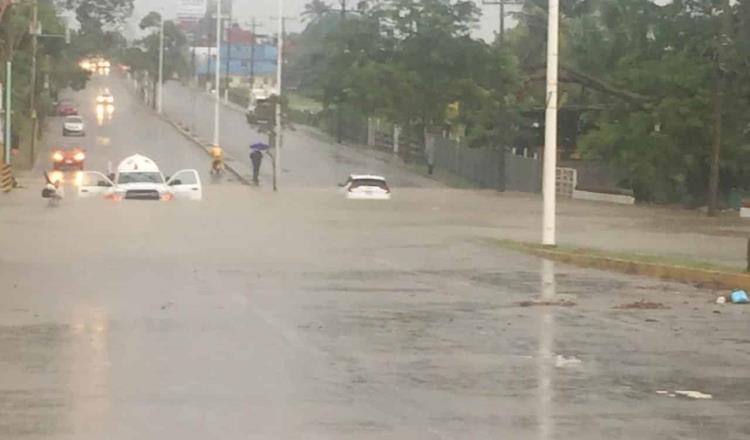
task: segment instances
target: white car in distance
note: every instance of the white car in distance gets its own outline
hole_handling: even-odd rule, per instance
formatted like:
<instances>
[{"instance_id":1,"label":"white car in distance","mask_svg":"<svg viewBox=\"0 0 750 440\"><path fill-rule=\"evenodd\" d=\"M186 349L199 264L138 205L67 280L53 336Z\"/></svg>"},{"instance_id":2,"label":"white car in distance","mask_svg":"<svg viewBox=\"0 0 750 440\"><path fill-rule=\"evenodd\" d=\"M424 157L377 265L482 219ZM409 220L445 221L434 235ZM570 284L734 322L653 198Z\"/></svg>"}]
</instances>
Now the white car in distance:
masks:
<instances>
[{"instance_id":1,"label":"white car in distance","mask_svg":"<svg viewBox=\"0 0 750 440\"><path fill-rule=\"evenodd\" d=\"M347 199L364 200L389 200L391 197L391 191L384 177L375 175L362 175L354 174L349 177L347 181L343 186L345 193Z\"/></svg>"},{"instance_id":2,"label":"white car in distance","mask_svg":"<svg viewBox=\"0 0 750 440\"><path fill-rule=\"evenodd\" d=\"M109 105L114 104L114 98L112 94L108 91L106 91L102 93L97 97L97 104L104 105Z\"/></svg>"},{"instance_id":3,"label":"white car in distance","mask_svg":"<svg viewBox=\"0 0 750 440\"><path fill-rule=\"evenodd\" d=\"M85 135L85 127L83 119L79 116L73 115L71 116L66 116L63 121L63 136L68 136L72 135L83 136Z\"/></svg>"},{"instance_id":4,"label":"white car in distance","mask_svg":"<svg viewBox=\"0 0 750 440\"><path fill-rule=\"evenodd\" d=\"M79 198L87 198L100 196L105 199L117 201L126 200L159 200L166 201L178 199L198 201L202 200L202 186L198 172L192 168L179 171L170 178L165 178L158 166L148 157L137 154L126 158L118 165L116 174L111 178L99 172L91 171L85 171L78 174L77 181Z\"/></svg>"}]
</instances>

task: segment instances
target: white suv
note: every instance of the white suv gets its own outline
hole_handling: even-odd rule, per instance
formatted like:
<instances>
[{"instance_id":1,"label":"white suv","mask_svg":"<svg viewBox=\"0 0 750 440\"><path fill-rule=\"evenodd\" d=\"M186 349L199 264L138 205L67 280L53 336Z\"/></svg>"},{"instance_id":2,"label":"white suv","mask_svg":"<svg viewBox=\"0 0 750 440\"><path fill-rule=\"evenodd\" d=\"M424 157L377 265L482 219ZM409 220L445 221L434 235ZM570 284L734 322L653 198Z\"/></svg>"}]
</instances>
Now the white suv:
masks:
<instances>
[{"instance_id":1,"label":"white suv","mask_svg":"<svg viewBox=\"0 0 750 440\"><path fill-rule=\"evenodd\" d=\"M343 186L347 199L372 200L389 200L391 197L391 191L384 177L373 175L351 175Z\"/></svg>"}]
</instances>

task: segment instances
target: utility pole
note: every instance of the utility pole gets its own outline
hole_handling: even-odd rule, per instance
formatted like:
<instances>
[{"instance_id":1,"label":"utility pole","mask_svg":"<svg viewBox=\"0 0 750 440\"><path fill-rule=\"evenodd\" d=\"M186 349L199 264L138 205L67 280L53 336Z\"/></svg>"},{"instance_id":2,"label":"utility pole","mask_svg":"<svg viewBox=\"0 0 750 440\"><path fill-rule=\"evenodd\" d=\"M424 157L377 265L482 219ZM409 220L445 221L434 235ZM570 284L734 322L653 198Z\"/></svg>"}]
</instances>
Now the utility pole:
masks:
<instances>
[{"instance_id":1,"label":"utility pole","mask_svg":"<svg viewBox=\"0 0 750 440\"><path fill-rule=\"evenodd\" d=\"M220 139L220 104L221 66L220 60L221 56L222 21L222 17L221 6L222 0L217 0L216 19L216 44L217 54L215 76L215 89L214 125L213 144L215 145L219 145Z\"/></svg>"},{"instance_id":2,"label":"utility pole","mask_svg":"<svg viewBox=\"0 0 750 440\"><path fill-rule=\"evenodd\" d=\"M228 13L227 38L227 43L226 66L225 81L228 88L230 81L230 68L232 41L231 43L232 29L232 13L233 9L231 0L230 1L230 7Z\"/></svg>"},{"instance_id":3,"label":"utility pole","mask_svg":"<svg viewBox=\"0 0 750 440\"><path fill-rule=\"evenodd\" d=\"M36 93L37 71L38 34L40 34L38 18L38 0L33 0L33 11L31 27L32 43L32 61L30 80L31 80L30 89L30 107L32 123L32 133L30 141L30 152L32 167L35 161L35 151L38 126L38 122L36 106Z\"/></svg>"},{"instance_id":4,"label":"utility pole","mask_svg":"<svg viewBox=\"0 0 750 440\"><path fill-rule=\"evenodd\" d=\"M505 22L506 10L506 6L517 5L521 5L524 3L519 0L483 0L482 3L484 5L497 5L499 8L499 10L498 40L500 44L504 44Z\"/></svg>"},{"instance_id":5,"label":"utility pole","mask_svg":"<svg viewBox=\"0 0 750 440\"><path fill-rule=\"evenodd\" d=\"M11 161L12 133L11 119L12 113L12 63L8 60L6 63L6 68L4 96L5 101L4 112L5 110L4 119L4 162L9 165Z\"/></svg>"},{"instance_id":6,"label":"utility pole","mask_svg":"<svg viewBox=\"0 0 750 440\"><path fill-rule=\"evenodd\" d=\"M163 8L160 17L160 24L159 47L158 75L157 96L157 113L161 114L162 112L163 97L164 69L164 23Z\"/></svg>"},{"instance_id":7,"label":"utility pole","mask_svg":"<svg viewBox=\"0 0 750 440\"><path fill-rule=\"evenodd\" d=\"M276 133L274 145L274 157L273 190L278 192L278 180L281 172L280 163L280 152L282 141L281 100L282 98L282 77L283 55L284 31L283 0L278 0L279 11L278 16L278 29L277 58L277 96L275 114L276 123L275 129Z\"/></svg>"},{"instance_id":8,"label":"utility pole","mask_svg":"<svg viewBox=\"0 0 750 440\"><path fill-rule=\"evenodd\" d=\"M341 90L338 95L337 110L337 114L336 133L337 143L341 144L343 139L342 127L343 113L343 90ZM343 28L343 26L346 14L346 0L340 0L340 4L341 8L340 13L340 28Z\"/></svg>"},{"instance_id":9,"label":"utility pole","mask_svg":"<svg viewBox=\"0 0 750 440\"><path fill-rule=\"evenodd\" d=\"M206 44L207 50L206 82L206 84L210 84L210 76L212 69L212 42L211 25L210 14L207 20Z\"/></svg>"},{"instance_id":10,"label":"utility pole","mask_svg":"<svg viewBox=\"0 0 750 440\"><path fill-rule=\"evenodd\" d=\"M556 246L556 178L557 156L557 124L558 90L559 8L559 0L549 0L548 15L547 71L546 84L546 91L545 145L544 152L543 185L543 235L542 244L546 246Z\"/></svg>"},{"instance_id":11,"label":"utility pole","mask_svg":"<svg viewBox=\"0 0 750 440\"><path fill-rule=\"evenodd\" d=\"M724 98L726 93L726 73L722 66L726 63L728 58L726 46L731 39L732 25L732 13L730 0L722 0L721 5L722 10L721 21L719 26L720 44L718 52L714 83L715 88L713 100L714 104L714 129L709 172L707 214L712 217L718 215L718 206L720 174L720 166L722 138Z\"/></svg>"},{"instance_id":12,"label":"utility pole","mask_svg":"<svg viewBox=\"0 0 750 440\"><path fill-rule=\"evenodd\" d=\"M255 17L251 17L251 36L252 34L250 57L250 88L251 92L254 88L255 78L255 56L256 34L256 22Z\"/></svg>"}]
</instances>

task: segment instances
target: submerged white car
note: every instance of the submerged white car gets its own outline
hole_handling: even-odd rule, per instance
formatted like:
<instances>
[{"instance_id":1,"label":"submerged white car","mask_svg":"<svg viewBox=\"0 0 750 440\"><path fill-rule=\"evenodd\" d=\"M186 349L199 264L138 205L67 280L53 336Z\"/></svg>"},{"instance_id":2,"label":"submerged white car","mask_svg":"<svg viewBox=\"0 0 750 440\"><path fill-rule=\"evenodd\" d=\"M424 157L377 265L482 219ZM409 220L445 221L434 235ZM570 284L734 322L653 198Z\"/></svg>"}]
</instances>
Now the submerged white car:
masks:
<instances>
[{"instance_id":1,"label":"submerged white car","mask_svg":"<svg viewBox=\"0 0 750 440\"><path fill-rule=\"evenodd\" d=\"M137 154L126 158L118 165L116 174L111 178L99 172L91 171L81 172L78 176L78 197L85 198L100 196L106 199L118 201L123 200L166 200L181 199L198 201L202 199L202 186L198 172L192 168L179 171L170 178L165 178L156 164L147 157Z\"/></svg>"},{"instance_id":2,"label":"submerged white car","mask_svg":"<svg viewBox=\"0 0 750 440\"><path fill-rule=\"evenodd\" d=\"M384 177L373 175L351 175L344 185L344 189L347 199L372 200L389 200L391 197L391 191Z\"/></svg>"}]
</instances>

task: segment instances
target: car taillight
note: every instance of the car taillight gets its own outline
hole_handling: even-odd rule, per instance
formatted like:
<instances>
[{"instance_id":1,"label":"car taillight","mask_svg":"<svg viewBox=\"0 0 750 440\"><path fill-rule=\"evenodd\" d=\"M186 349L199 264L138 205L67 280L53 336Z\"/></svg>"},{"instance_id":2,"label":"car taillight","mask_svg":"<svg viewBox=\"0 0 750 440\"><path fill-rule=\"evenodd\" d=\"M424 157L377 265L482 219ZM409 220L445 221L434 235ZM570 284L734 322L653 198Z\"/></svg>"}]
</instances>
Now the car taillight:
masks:
<instances>
[{"instance_id":1,"label":"car taillight","mask_svg":"<svg viewBox=\"0 0 750 440\"><path fill-rule=\"evenodd\" d=\"M160 200L163 201L169 201L173 199L173 194L168 192L167 192L160 194Z\"/></svg>"},{"instance_id":2,"label":"car taillight","mask_svg":"<svg viewBox=\"0 0 750 440\"><path fill-rule=\"evenodd\" d=\"M115 192L114 193L106 194L104 197L105 199L115 201L122 201L124 197L123 194Z\"/></svg>"},{"instance_id":3,"label":"car taillight","mask_svg":"<svg viewBox=\"0 0 750 440\"><path fill-rule=\"evenodd\" d=\"M74 159L75 161L80 162L84 160L85 159L85 155L83 152L79 152L74 155Z\"/></svg>"},{"instance_id":4,"label":"car taillight","mask_svg":"<svg viewBox=\"0 0 750 440\"><path fill-rule=\"evenodd\" d=\"M57 151L59 152L54 152L52 157L53 161L58 162L60 162L64 160L64 156L61 152Z\"/></svg>"}]
</instances>

